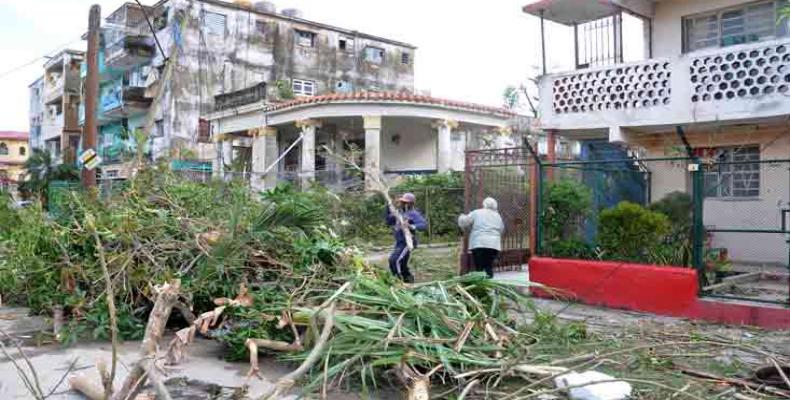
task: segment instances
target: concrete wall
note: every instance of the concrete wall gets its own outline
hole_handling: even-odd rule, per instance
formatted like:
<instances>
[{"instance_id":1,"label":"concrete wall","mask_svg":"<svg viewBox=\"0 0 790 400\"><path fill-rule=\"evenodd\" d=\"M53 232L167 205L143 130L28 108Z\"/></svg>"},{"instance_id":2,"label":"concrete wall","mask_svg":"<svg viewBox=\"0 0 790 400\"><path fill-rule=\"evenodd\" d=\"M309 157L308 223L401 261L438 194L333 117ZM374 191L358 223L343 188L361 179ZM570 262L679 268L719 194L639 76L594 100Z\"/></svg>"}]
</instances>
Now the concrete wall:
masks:
<instances>
[{"instance_id":1,"label":"concrete wall","mask_svg":"<svg viewBox=\"0 0 790 400\"><path fill-rule=\"evenodd\" d=\"M431 121L426 119L385 118L383 122L381 149L383 170L390 172L437 170L437 134L435 129L431 127Z\"/></svg>"},{"instance_id":2,"label":"concrete wall","mask_svg":"<svg viewBox=\"0 0 790 400\"><path fill-rule=\"evenodd\" d=\"M775 164L762 164L760 172L760 195L756 198L706 198L704 205L704 224L708 227L723 229L779 229L781 221L781 209L790 207L790 163L777 163ZM761 160L771 160L790 159L790 137L784 128L769 128L752 132L727 132L725 127L721 132L705 132L688 134L690 144L694 147L720 147L754 145L761 145ZM731 259L738 262L781 264L787 263L788 247L785 236L779 234L732 233L713 233L713 246L727 248ZM677 190L686 191L690 189L689 176L683 164L676 162L650 163L652 171L652 192L654 201L659 200L666 194ZM648 157L678 156L679 154L656 145L660 141L652 141L644 139L633 140L633 144L648 145Z\"/></svg>"}]
</instances>

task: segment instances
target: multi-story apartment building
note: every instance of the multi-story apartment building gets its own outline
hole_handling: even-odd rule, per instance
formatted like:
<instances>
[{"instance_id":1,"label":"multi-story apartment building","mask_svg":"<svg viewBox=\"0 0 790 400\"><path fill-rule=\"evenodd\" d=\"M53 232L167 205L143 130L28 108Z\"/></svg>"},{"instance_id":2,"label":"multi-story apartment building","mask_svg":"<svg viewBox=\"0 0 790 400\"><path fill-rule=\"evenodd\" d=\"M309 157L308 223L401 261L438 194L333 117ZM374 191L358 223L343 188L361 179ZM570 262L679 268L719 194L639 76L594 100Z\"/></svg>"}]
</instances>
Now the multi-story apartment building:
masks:
<instances>
[{"instance_id":1,"label":"multi-story apartment building","mask_svg":"<svg viewBox=\"0 0 790 400\"><path fill-rule=\"evenodd\" d=\"M65 50L48 59L44 66L44 75L30 85L30 133L31 147L45 149L51 152L55 159L73 160L75 152L79 144L81 129L78 122L78 115L80 100L80 83L79 72L84 56L83 52L74 50Z\"/></svg>"},{"instance_id":2,"label":"multi-story apartment building","mask_svg":"<svg viewBox=\"0 0 790 400\"><path fill-rule=\"evenodd\" d=\"M44 146L41 134L42 134L42 126L44 114L43 87L44 78L41 77L29 86L29 133L30 139L29 148L34 149L43 148Z\"/></svg>"},{"instance_id":3,"label":"multi-story apartment building","mask_svg":"<svg viewBox=\"0 0 790 400\"><path fill-rule=\"evenodd\" d=\"M18 196L17 189L19 183L25 180L26 176L24 165L29 155L29 147L28 142L29 136L27 132L0 131L0 191L8 191L14 196Z\"/></svg>"},{"instance_id":4,"label":"multi-story apartment building","mask_svg":"<svg viewBox=\"0 0 790 400\"><path fill-rule=\"evenodd\" d=\"M275 102L295 97L366 91L412 91L415 47L408 44L303 19L297 10L276 11L272 3L227 2L215 0L163 0L153 6L142 8L134 3L126 3L107 17L104 25L101 61L101 98L99 103L100 153L105 160L105 172L115 175L113 164L122 164L134 147L133 132L144 125L150 116L153 128L146 150L152 158L167 156L192 159L205 164L208 169L217 154L204 116L216 110L234 106L238 98L231 94L242 93L245 102ZM165 59L176 62L172 77L164 82ZM162 96L158 107L151 106L162 84ZM215 104L215 98L231 102L227 104ZM154 28L155 37L146 20L147 16Z\"/></svg>"},{"instance_id":5,"label":"multi-story apartment building","mask_svg":"<svg viewBox=\"0 0 790 400\"><path fill-rule=\"evenodd\" d=\"M779 226L787 226L787 210L790 206L790 174L787 163L765 161L790 159L790 131L787 124L790 107L790 24L782 15L788 4L786 0L614 0L606 1L544 0L525 5L524 11L541 19L544 30L544 58L544 74L540 80L540 125L552 137L558 136L611 146L616 145L641 158L692 156L701 160L690 167L704 170L704 226L713 232L713 246L728 249L731 259L751 263L787 263L788 246ZM651 199L656 200L673 191L686 191L693 185L691 172L668 161L651 165L658 169L648 184ZM573 62L572 70L561 72L549 70L560 58L563 47L571 50L564 58ZM564 29L575 46L559 46L552 40Z\"/></svg>"}]
</instances>

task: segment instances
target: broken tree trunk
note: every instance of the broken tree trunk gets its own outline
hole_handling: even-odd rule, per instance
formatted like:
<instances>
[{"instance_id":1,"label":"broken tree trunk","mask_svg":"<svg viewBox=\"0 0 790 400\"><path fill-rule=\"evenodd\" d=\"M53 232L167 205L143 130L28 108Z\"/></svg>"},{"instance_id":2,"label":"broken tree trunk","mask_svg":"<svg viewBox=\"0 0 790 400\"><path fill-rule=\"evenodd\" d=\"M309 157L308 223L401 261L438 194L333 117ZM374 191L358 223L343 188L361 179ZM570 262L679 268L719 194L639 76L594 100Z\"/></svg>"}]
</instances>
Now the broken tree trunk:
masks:
<instances>
[{"instance_id":1,"label":"broken tree trunk","mask_svg":"<svg viewBox=\"0 0 790 400\"><path fill-rule=\"evenodd\" d=\"M112 400L122 400L133 399L139 390L144 386L146 379L151 381L160 400L171 399L160 378L155 362L157 358L157 345L161 340L168 320L174 306L179 302L180 292L180 282L176 281L157 288L157 298L149 318L140 352L140 358L135 364L118 392L113 395ZM81 393L91 400L101 400L105 398L103 391L93 384L84 376L74 376L69 379L72 389Z\"/></svg>"}]
</instances>

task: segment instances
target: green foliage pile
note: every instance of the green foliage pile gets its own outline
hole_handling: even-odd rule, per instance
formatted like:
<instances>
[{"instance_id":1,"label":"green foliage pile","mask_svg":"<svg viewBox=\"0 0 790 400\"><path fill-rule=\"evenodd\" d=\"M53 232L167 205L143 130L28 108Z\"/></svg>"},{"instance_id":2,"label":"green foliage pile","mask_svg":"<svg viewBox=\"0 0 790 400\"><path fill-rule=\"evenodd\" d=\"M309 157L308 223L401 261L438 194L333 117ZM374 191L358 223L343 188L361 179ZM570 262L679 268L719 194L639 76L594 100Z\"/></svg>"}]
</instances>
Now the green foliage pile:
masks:
<instances>
[{"instance_id":1,"label":"green foliage pile","mask_svg":"<svg viewBox=\"0 0 790 400\"><path fill-rule=\"evenodd\" d=\"M263 198L274 202L297 203L322 210L323 218L320 222L327 225L347 243L361 246L374 245L389 245L392 241L392 232L384 220L386 202L380 194L356 192L335 193L320 185L316 185L306 190L301 190L291 184L283 184L262 194ZM449 173L407 177L403 182L392 189L392 196L398 196L407 192L413 192L417 197L417 205L430 224L430 234L434 242L458 240L460 233L457 224L457 218L463 211L464 203L462 177L457 173ZM424 244L429 232L420 232L420 239Z\"/></svg>"},{"instance_id":2,"label":"green foliage pile","mask_svg":"<svg viewBox=\"0 0 790 400\"><path fill-rule=\"evenodd\" d=\"M89 334L96 338L104 338L109 333L100 260L104 257L115 284L122 338L139 338L153 300L152 286L179 278L197 312L212 309L215 297L233 297L242 282L280 282L286 271L302 271L319 266L330 267L342 244L324 224L324 213L310 203L265 201L252 198L246 187L223 183L199 184L182 180L163 169L153 169L143 173L134 180L127 190L106 200L99 200L78 192L71 193L65 209L53 216L38 207L14 210L6 206L0 207L0 222L4 225L0 235L0 291L6 301L27 305L35 312L48 314L56 304L64 306L70 320L67 338L72 339ZM279 286L279 293L285 297L297 283L289 281Z\"/></svg>"}]
</instances>

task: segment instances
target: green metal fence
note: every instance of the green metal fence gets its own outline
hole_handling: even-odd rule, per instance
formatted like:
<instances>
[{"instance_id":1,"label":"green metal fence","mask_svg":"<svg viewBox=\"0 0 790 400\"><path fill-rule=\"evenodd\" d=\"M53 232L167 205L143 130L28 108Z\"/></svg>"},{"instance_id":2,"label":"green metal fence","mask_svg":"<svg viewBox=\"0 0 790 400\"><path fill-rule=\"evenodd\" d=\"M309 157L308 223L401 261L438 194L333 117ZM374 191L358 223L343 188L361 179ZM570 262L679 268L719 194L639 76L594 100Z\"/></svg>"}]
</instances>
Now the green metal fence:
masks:
<instances>
[{"instance_id":1,"label":"green metal fence","mask_svg":"<svg viewBox=\"0 0 790 400\"><path fill-rule=\"evenodd\" d=\"M543 163L539 166L538 199L537 253L544 256L623 261L694 268L699 272L701 293L710 296L790 305L790 160L760 160L759 152L750 156L694 158L661 158Z\"/></svg>"}]
</instances>

